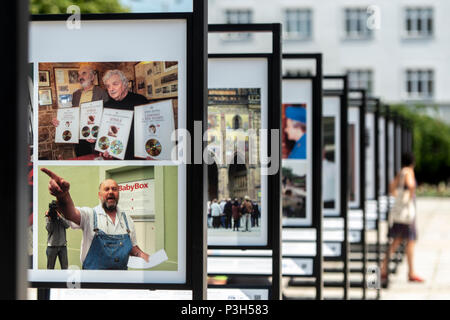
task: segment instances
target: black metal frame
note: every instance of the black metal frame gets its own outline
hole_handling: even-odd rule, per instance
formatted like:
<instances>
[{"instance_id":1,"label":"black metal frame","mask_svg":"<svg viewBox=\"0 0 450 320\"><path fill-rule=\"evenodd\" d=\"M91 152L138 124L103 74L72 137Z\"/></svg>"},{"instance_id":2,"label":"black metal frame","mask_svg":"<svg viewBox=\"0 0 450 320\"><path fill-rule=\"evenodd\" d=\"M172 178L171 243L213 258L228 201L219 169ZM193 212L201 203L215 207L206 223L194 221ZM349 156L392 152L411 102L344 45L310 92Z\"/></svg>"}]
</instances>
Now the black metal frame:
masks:
<instances>
[{"instance_id":1,"label":"black metal frame","mask_svg":"<svg viewBox=\"0 0 450 320\"><path fill-rule=\"evenodd\" d=\"M343 299L348 301L348 293L350 285L349 278L349 251L350 253L348 230L349 232L348 215L348 183L347 179L348 175L348 167L347 163L348 157L348 132L347 128L348 124L348 107L349 97L348 79L347 75L331 75L323 77L324 80L339 80L343 82L343 85L342 89L336 90L324 90L324 97L331 96L338 96L340 99L340 156L340 208L340 218L343 218L344 222L344 240L342 243L342 247L340 260L344 262L343 273L344 279L341 285L335 285L338 287L342 287L344 291ZM324 261L336 261L337 257L330 258L324 257ZM329 286L326 281L323 286Z\"/></svg>"},{"instance_id":2,"label":"black metal frame","mask_svg":"<svg viewBox=\"0 0 450 320\"><path fill-rule=\"evenodd\" d=\"M377 216L376 227L376 254L377 266L380 271L381 267L381 262L382 264L381 255L382 255L380 227L382 219L381 220L380 203L380 172L378 168L380 166L378 153L380 148L379 126L379 122L381 114L381 109L382 105L380 99L376 99L375 120L374 118L375 126L375 151L374 155L375 157L374 161L375 173L375 199L377 204L376 207ZM379 300L381 297L381 291L379 287L377 287L376 299Z\"/></svg>"},{"instance_id":3,"label":"black metal frame","mask_svg":"<svg viewBox=\"0 0 450 320\"><path fill-rule=\"evenodd\" d=\"M400 168L401 170L401 163L400 165L401 158L398 157L398 150L400 150L400 156L401 154L401 125L401 115L395 112L394 115L394 160L394 177L398 172ZM399 130L397 129L400 129L400 137L398 136L399 134Z\"/></svg>"},{"instance_id":4,"label":"black metal frame","mask_svg":"<svg viewBox=\"0 0 450 320\"><path fill-rule=\"evenodd\" d=\"M389 142L390 144L389 137L389 125L390 113L390 109L389 105L385 105L384 107L385 129L385 151L384 149L385 155L385 185L387 200L388 209L386 215L386 220L390 220L388 219L389 207Z\"/></svg>"},{"instance_id":5,"label":"black metal frame","mask_svg":"<svg viewBox=\"0 0 450 320\"><path fill-rule=\"evenodd\" d=\"M376 235L376 242L375 246L376 262L378 268L382 267L381 266L381 243L380 226L381 220L380 203L380 180L378 166L379 168L379 159L378 155L379 149L379 121L381 110L381 103L380 99L376 98L369 98L369 101L373 102L374 106L367 112L372 112L374 115L374 132L373 130L374 138L374 157L375 155L374 164L374 185L375 195L376 207L376 223L375 227ZM381 297L379 288L377 288L377 292L376 297L378 299Z\"/></svg>"},{"instance_id":6,"label":"black metal frame","mask_svg":"<svg viewBox=\"0 0 450 320\"><path fill-rule=\"evenodd\" d=\"M284 76L282 80L303 80L310 79L312 82L312 88L313 92L312 97L312 120L313 124L312 137L312 153L311 157L312 169L312 197L311 201L312 215L312 221L311 226L284 226L283 228L289 229L294 228L306 228L313 227L316 231L316 255L313 259L313 277L315 277L316 299L323 300L323 257L322 248L323 238L322 221L323 217L322 208L322 149L323 145L322 140L322 113L323 109L322 102L323 91L322 86L322 54L312 54L283 54L283 59L298 60L315 60L316 68L315 76L304 77L294 76Z\"/></svg>"},{"instance_id":7,"label":"black metal frame","mask_svg":"<svg viewBox=\"0 0 450 320\"><path fill-rule=\"evenodd\" d=\"M379 145L377 151L378 152L384 154L383 160L385 164L384 170L384 174L385 178L383 182L384 182L385 193L383 196L379 191L378 197L382 196L386 197L386 208L385 217L384 221L389 224L389 188L389 134L389 105L384 104L380 108L379 117L384 117L384 150L381 150ZM380 252L380 257L386 258L388 254L389 242L388 238L386 243L381 244L381 240L380 245L384 250L384 254ZM377 298L380 299L380 289L377 293ZM380 207L378 205L378 211L381 215ZM386 272L389 273L389 267ZM381 182L379 185L381 186Z\"/></svg>"},{"instance_id":8,"label":"black metal frame","mask_svg":"<svg viewBox=\"0 0 450 320\"><path fill-rule=\"evenodd\" d=\"M354 101L356 105L351 107L356 107L360 108L358 113L359 117L358 121L359 125L359 191L359 202L356 207L350 209L354 209L362 211L362 219L361 240L356 244L361 246L362 258L362 267L361 271L362 279L362 283L357 286L362 288L362 299L366 299L366 287L365 285L366 281L367 259L367 239L366 234L367 230L366 208L365 204L366 198L366 146L365 142L366 124L366 115L368 107L368 99L366 94L366 90L362 89L350 90L351 93L359 93L362 97Z\"/></svg>"},{"instance_id":9,"label":"black metal frame","mask_svg":"<svg viewBox=\"0 0 450 320\"><path fill-rule=\"evenodd\" d=\"M385 184L386 182L387 204L387 210L386 219L389 225L390 217L390 198L389 194L390 176L391 167L390 164L390 157L393 156L393 164L392 172L395 177L395 159L396 155L395 148L395 124L394 119L395 115L393 111L391 110L389 105L385 105L385 127L386 135L385 133L386 154L385 158L386 166L385 175L386 173L386 177ZM389 283L390 263L391 258L389 252L390 240L388 237L386 245L385 259L388 259L388 266L386 270L386 281L383 285L386 289ZM390 123L392 120L394 125L392 141L390 139ZM390 155L390 146L391 142L393 145L393 155Z\"/></svg>"},{"instance_id":10,"label":"black metal frame","mask_svg":"<svg viewBox=\"0 0 450 320\"><path fill-rule=\"evenodd\" d=\"M208 54L208 59L232 59L263 58L267 60L267 70L268 92L268 109L267 111L270 115L271 110L276 109L272 95L275 90L271 90L275 84L271 76L274 60L272 54L252 54L248 53L236 54ZM274 230L270 226L270 222L273 221L273 211L268 210L268 230L267 245L208 245L208 249L240 249L244 250L249 249L271 249L274 238L273 237ZM269 119L268 130L276 128L271 127L270 118ZM268 131L267 137L270 142L270 131ZM268 194L274 190L268 192Z\"/></svg>"},{"instance_id":11,"label":"black metal frame","mask_svg":"<svg viewBox=\"0 0 450 320\"><path fill-rule=\"evenodd\" d=\"M389 196L389 185L391 181L389 179L389 173L390 169L389 162L389 147L391 142L393 145L393 177L397 176L397 164L400 160L398 157L398 153L397 148L401 148L401 144L400 146L397 139L397 125L399 125L401 120L401 116L397 112L393 110L388 106L386 106L386 146L386 161L387 159L386 172L387 176L386 181L386 191ZM395 266L392 273L396 273L397 268L403 257L404 250L404 246L402 244L392 258L389 253L389 250L388 250L391 239L388 238L387 248L386 249L385 256L388 260L387 275L387 279L383 286L385 288L387 288L389 284L389 275L391 271L390 265L392 260ZM389 122L392 121L393 125L393 141L389 141ZM387 221L390 222L390 201L388 196L388 206Z\"/></svg>"},{"instance_id":12,"label":"black metal frame","mask_svg":"<svg viewBox=\"0 0 450 320\"><path fill-rule=\"evenodd\" d=\"M281 129L281 59L282 55L281 40L281 24L275 23L273 24L212 24L208 25L208 33L253 32L259 32L272 33L272 47L270 66L268 75L269 79L269 99L268 103L269 109L268 120L269 118L268 129ZM268 235L268 245L272 250L272 287L270 299L275 300L281 299L281 269L282 265L281 242L281 201L280 197L281 175L279 171L274 175L268 176L268 213L272 213L272 217L268 217L268 230L271 230ZM278 151L279 163L281 166L281 134L278 143ZM268 139L268 150L272 150L271 139ZM240 248L237 246L220 247L223 248ZM250 246L254 249L264 249L261 247ZM237 57L242 55L234 55ZM227 57L232 57L228 54ZM271 157L275 156L271 154Z\"/></svg>"},{"instance_id":13,"label":"black metal frame","mask_svg":"<svg viewBox=\"0 0 450 320\"><path fill-rule=\"evenodd\" d=\"M27 62L28 46L27 42L28 32L28 1L23 1L5 2L1 13L2 25L5 31L4 40L10 47L5 52L5 58L4 72L9 75L2 80L2 86L5 92L4 103L9 107L4 109L3 117L8 120L4 122L5 128L10 134L3 144L8 151L8 156L3 157L2 164L3 183L1 188L2 200L5 210L3 217L4 227L0 236L0 240L4 244L3 261L0 270L1 287L0 296L1 300L26 299L27 276L26 272L27 260L27 220L29 213L29 198L27 178L27 167L29 159L28 132L29 125L28 120L28 66Z\"/></svg>"},{"instance_id":14,"label":"black metal frame","mask_svg":"<svg viewBox=\"0 0 450 320\"><path fill-rule=\"evenodd\" d=\"M186 50L187 58L187 128L190 132L194 132L194 121L201 121L205 124L206 116L206 110L207 44L207 0L194 0L194 12L182 13L159 13L105 14L82 14L80 19L89 21L134 20L186 20L187 38L187 46ZM204 202L203 194L196 191L203 188L204 166L193 161L195 154L191 153L191 164L186 165L187 174L186 183L187 200L186 205L186 271L185 283L178 284L136 283L101 283L85 282L81 283L81 288L128 289L193 289L193 300L204 300L206 296L206 247L205 228L206 222L203 213L206 206ZM31 282L30 286L38 288L39 297L49 297L45 290L52 288L66 288L68 284L61 282ZM31 21L65 21L71 16L64 14L56 15L33 15Z\"/></svg>"}]
</instances>

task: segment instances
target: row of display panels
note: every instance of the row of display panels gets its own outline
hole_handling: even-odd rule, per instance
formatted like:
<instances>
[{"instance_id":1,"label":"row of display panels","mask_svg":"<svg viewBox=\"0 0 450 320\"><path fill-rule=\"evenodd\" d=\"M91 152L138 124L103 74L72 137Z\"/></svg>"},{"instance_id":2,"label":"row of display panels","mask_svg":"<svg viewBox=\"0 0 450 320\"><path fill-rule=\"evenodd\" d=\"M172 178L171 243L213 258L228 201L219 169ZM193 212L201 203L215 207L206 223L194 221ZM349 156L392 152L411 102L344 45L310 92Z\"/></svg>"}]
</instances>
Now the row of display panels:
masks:
<instances>
[{"instance_id":1,"label":"row of display panels","mask_svg":"<svg viewBox=\"0 0 450 320\"><path fill-rule=\"evenodd\" d=\"M34 138L33 169L33 210L32 214L29 281L35 283L68 283L72 281L84 283L133 283L186 284L187 233L185 188L186 184L186 166L181 160L180 148L174 150L175 157L157 159L162 150L179 146L180 134L167 139L175 128L187 128L188 106L187 100L188 58L186 21L181 20L136 22L125 21L87 21L82 30L70 34L68 46L61 47L54 39L68 39L68 31L61 22L51 21L32 22L30 30L30 61L32 65L33 84L32 97ZM270 57L250 57L244 58L213 58L208 62L208 132L209 152L214 160L210 167L208 194L211 212L206 212L208 227L208 245L268 247L269 243L268 180L261 165L266 156L264 134L257 134L254 141L247 138L251 130L269 129L269 72ZM47 189L47 184L56 177L44 173L41 168L46 168L70 182L72 199L78 207L95 207L98 202L98 185L105 179L115 179L121 189L121 208L130 211L137 245L155 259L147 262L137 260L128 264L128 271L81 270L89 251L83 241L93 235L72 225L67 232L68 270L49 270L48 219L44 215L52 198ZM283 82L281 146L283 160L279 168L282 172L283 226L310 226L314 212L312 204L311 154L312 140L312 79L291 79ZM144 160L134 154L124 160L108 157L104 152L94 153L94 157L76 154L76 145L57 138L52 115L63 125L69 124L64 131L83 134L83 124L79 117L77 124L73 115L58 119L58 114L64 106L74 102L77 80L82 87L83 76L79 71L88 66L95 71L97 86L112 97L115 93L104 76L111 70L120 70L126 77L127 90L135 95L144 96L151 111L142 114L137 112L121 127L122 115L109 116L105 122L105 109L120 109L120 100L103 101L103 119L97 122L105 136L110 138L111 154L124 152L143 143L149 158ZM339 216L340 157L339 120L339 99L325 98L323 113L324 142L323 173L324 215ZM116 46L113 39L126 31L128 46ZM159 87L164 94L164 80L169 84L170 96L154 96ZM84 47L99 48L94 39L102 37L101 49L86 51ZM152 105L171 99L172 103L158 109ZM232 159L231 164L224 165L217 159L221 157ZM233 219L233 206L239 208L240 216ZM251 203L251 212L241 212L246 203ZM176 75L164 79L164 72L173 73L176 68ZM153 34L151 43L142 40L148 34ZM70 69L66 74L59 72L61 65ZM255 160L246 156L245 152L257 155ZM235 141L243 141L243 148L235 151L240 144ZM73 147L72 157L64 152ZM150 146L145 145L152 139L157 141ZM99 137L95 144L102 150ZM117 131L128 133L119 137ZM105 36L104 29L113 31ZM134 134L134 146L129 140ZM356 183L352 188L358 195ZM41 96L49 91L50 97ZM121 139L126 142L112 144ZM352 172L358 172L356 164Z\"/></svg>"},{"instance_id":2,"label":"row of display panels","mask_svg":"<svg viewBox=\"0 0 450 320\"><path fill-rule=\"evenodd\" d=\"M29 182L33 197L31 214L29 220L29 262L28 279L34 286L45 287L109 286L114 287L149 285L178 285L186 287L191 278L188 274L190 257L187 202L186 193L188 169L177 150L177 144L182 137L181 129L189 129L187 119L192 116L193 49L189 42L193 39L192 14L174 14L133 17L84 20L80 30L66 29L65 18L37 17L30 23L29 42L31 119L33 138ZM49 204L57 198L59 203L55 212ZM71 201L76 206L69 211L65 205ZM118 45L118 39L126 39L126 45ZM53 185L55 192L49 192L49 183ZM70 183L68 200L66 182Z\"/></svg>"}]
</instances>

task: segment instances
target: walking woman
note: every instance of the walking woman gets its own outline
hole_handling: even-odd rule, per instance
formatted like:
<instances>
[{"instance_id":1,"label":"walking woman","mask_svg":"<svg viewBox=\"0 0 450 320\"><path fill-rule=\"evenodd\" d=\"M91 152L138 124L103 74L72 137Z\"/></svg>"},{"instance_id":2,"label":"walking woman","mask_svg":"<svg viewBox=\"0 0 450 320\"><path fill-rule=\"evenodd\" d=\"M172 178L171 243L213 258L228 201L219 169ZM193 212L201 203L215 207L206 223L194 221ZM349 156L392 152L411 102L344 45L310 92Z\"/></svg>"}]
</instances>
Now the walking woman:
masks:
<instances>
[{"instance_id":1,"label":"walking woman","mask_svg":"<svg viewBox=\"0 0 450 320\"><path fill-rule=\"evenodd\" d=\"M395 178L390 184L389 189L391 195L395 197L395 201L394 206L390 212L393 222L388 235L392 240L381 267L381 276L383 283L387 281L389 259L396 251L398 247L403 241L407 241L406 248L406 253L409 272L408 273L408 280L412 282L423 282L423 279L416 275L414 268L414 247L417 239L416 222L416 214L415 197L416 183L414 171L415 162L414 157L411 153L406 153L402 155L402 168Z\"/></svg>"}]
</instances>

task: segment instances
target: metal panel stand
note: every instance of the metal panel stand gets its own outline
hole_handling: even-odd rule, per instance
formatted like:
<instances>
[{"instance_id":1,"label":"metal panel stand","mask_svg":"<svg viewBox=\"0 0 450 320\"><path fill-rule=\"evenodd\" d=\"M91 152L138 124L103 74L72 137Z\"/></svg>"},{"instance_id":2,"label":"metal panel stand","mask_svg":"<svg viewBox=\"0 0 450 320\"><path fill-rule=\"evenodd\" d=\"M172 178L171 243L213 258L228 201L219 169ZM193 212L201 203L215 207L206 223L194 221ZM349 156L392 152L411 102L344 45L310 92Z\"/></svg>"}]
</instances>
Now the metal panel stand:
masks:
<instances>
[{"instance_id":1,"label":"metal panel stand","mask_svg":"<svg viewBox=\"0 0 450 320\"><path fill-rule=\"evenodd\" d=\"M12 300L17 299L26 299L27 289L27 277L26 273L28 236L26 219L29 213L29 201L27 180L28 144L28 110L29 100L27 72L28 68L27 62L28 46L28 1L11 1L2 3L1 22L4 31L4 42L8 44L8 49L4 51L4 72L6 76L1 79L4 94L3 101L5 108L3 108L4 132L8 132L8 138L3 140L3 147L5 151L2 161L2 174L3 182L1 187L2 203L4 208L2 220L3 227L0 236L0 240L3 245L2 262L0 269L0 299Z\"/></svg>"},{"instance_id":2,"label":"metal panel stand","mask_svg":"<svg viewBox=\"0 0 450 320\"><path fill-rule=\"evenodd\" d=\"M269 108L268 113L269 117L269 129L279 129L281 125L281 115L280 111L281 105L281 36L281 24L216 24L214 25L209 25L208 30L211 33L250 32L266 32L272 34L272 50L269 61L268 80L269 87L268 102ZM280 300L282 296L281 289L281 281L282 277L281 270L282 266L281 239L281 212L280 197L281 175L279 171L277 173L268 177L268 196L269 230L269 246L272 251L272 266L270 300ZM279 136L278 147L276 152L280 158L281 153L281 136ZM269 140L268 150L272 150L271 139ZM230 249L230 247L222 246L222 249ZM233 276L240 276L244 277L247 275L239 275L233 274ZM211 246L211 248L218 248L221 246ZM277 155L270 154L272 158ZM239 53L234 56L239 58ZM230 57L234 55L230 54Z\"/></svg>"}]
</instances>

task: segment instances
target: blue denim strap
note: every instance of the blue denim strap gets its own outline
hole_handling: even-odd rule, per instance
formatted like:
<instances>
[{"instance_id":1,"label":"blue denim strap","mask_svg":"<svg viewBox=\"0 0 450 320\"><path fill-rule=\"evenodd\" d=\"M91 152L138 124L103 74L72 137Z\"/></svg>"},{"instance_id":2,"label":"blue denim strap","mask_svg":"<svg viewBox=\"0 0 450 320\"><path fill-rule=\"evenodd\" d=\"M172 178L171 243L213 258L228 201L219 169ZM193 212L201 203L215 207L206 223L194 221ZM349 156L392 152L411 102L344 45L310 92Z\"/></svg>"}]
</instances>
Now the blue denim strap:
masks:
<instances>
[{"instance_id":1,"label":"blue denim strap","mask_svg":"<svg viewBox=\"0 0 450 320\"><path fill-rule=\"evenodd\" d=\"M94 226L93 231L97 233L99 229L98 230L97 221L97 215L95 210L93 207L93 214Z\"/></svg>"},{"instance_id":2,"label":"blue denim strap","mask_svg":"<svg viewBox=\"0 0 450 320\"><path fill-rule=\"evenodd\" d=\"M124 219L127 229L127 232L129 235L130 231L127 220L125 213L126 212L122 212L122 215Z\"/></svg>"}]
</instances>

